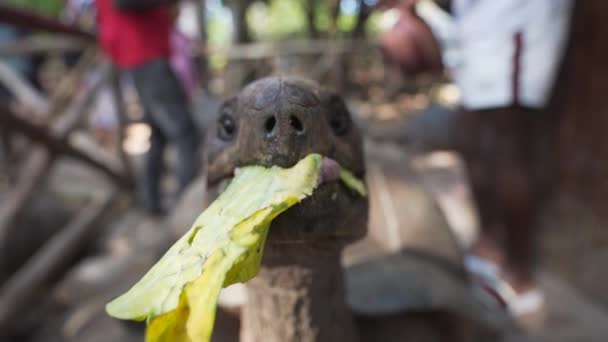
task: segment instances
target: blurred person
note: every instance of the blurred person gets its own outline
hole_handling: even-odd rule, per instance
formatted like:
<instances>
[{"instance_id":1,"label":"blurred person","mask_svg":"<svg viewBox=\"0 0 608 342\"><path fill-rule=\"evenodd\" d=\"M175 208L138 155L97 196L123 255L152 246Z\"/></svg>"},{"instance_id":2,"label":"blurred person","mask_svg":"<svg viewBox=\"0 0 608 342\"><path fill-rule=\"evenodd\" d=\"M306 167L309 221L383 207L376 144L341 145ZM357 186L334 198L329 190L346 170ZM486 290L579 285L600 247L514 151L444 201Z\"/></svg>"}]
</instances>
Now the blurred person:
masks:
<instances>
[{"instance_id":1,"label":"blurred person","mask_svg":"<svg viewBox=\"0 0 608 342\"><path fill-rule=\"evenodd\" d=\"M147 211L153 215L164 215L160 185L163 168L163 152L168 142L174 143L177 150L177 158L176 173L178 186L176 196L180 194L198 173L200 163L199 150L200 137L194 123L185 92L170 64L171 48L170 37L174 27L170 8L177 0L96 0L99 36L103 50L117 66L131 75L145 111L145 120L151 128L151 144L147 156L143 182L144 201Z\"/></svg>"},{"instance_id":2,"label":"blurred person","mask_svg":"<svg viewBox=\"0 0 608 342\"><path fill-rule=\"evenodd\" d=\"M115 105L114 92L110 85L103 85L98 91L93 105L89 123L95 140L99 145L108 151L114 151L117 147L117 135L120 125L119 118L119 114ZM83 84L84 91L90 91L91 86L98 78L103 76L96 70L90 70ZM125 75L120 75L120 90L125 95L133 82Z\"/></svg>"},{"instance_id":3,"label":"blurred person","mask_svg":"<svg viewBox=\"0 0 608 342\"><path fill-rule=\"evenodd\" d=\"M115 107L113 91L110 85L104 85L98 92L93 108L90 123L94 137L98 144L110 151L114 149L116 142L116 133L119 128L118 113ZM188 96L192 97L198 85L196 71L191 60L192 46L191 40L175 28L171 34L170 42L171 50L170 63ZM64 22L90 32L96 32L96 14L94 0L67 0L62 16ZM83 89L89 89L91 84L101 77L97 70L89 70L83 84ZM133 85L132 79L127 75L121 75L120 80L121 91L126 95ZM81 52L66 54L66 65L74 66L81 56ZM178 16L178 3L174 3L170 11L173 22Z\"/></svg>"},{"instance_id":4,"label":"blurred person","mask_svg":"<svg viewBox=\"0 0 608 342\"><path fill-rule=\"evenodd\" d=\"M114 104L114 96L110 87L104 87L98 92L90 122L94 138L100 146L109 151L113 151L115 147L116 141L115 135L119 126L118 119Z\"/></svg>"},{"instance_id":5,"label":"blurred person","mask_svg":"<svg viewBox=\"0 0 608 342\"><path fill-rule=\"evenodd\" d=\"M475 201L480 218L481 231L466 260L466 266L477 278L483 289L499 297L515 316L538 312L544 304L544 296L534 281L536 242L539 209L551 189L551 175L539 174L535 166L540 158L555 157L550 145L557 119L545 111L564 52L573 0L452 0L448 6L450 14L447 21L437 23L437 16L424 16L436 37L429 37L430 28L420 28L422 23L417 15L409 14L416 23L402 24L396 35L407 42L400 46L396 37L384 38L381 45L389 59L403 65L402 70L407 74L437 70L437 56L433 56L433 46L442 46L443 63L461 90L461 108L458 119L457 144L466 162ZM405 0L397 4L404 12L413 11L415 0Z\"/></svg>"},{"instance_id":6,"label":"blurred person","mask_svg":"<svg viewBox=\"0 0 608 342\"><path fill-rule=\"evenodd\" d=\"M171 52L170 59L170 64L188 97L188 98L192 99L200 85L196 65L192 56L194 48L194 40L178 29L176 25L174 28L171 32L170 39ZM177 2L171 6L170 10L172 22L176 23L180 14L180 10L179 3Z\"/></svg>"}]
</instances>

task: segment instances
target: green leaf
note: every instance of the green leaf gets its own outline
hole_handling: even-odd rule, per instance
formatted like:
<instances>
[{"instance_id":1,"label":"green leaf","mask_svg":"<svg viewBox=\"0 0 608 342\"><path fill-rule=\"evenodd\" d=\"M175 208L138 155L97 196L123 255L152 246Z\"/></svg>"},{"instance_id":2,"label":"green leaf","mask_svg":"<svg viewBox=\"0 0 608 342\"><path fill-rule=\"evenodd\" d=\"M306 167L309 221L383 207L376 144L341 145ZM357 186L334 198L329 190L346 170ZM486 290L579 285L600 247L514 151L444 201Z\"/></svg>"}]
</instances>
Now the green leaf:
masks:
<instances>
[{"instance_id":1,"label":"green leaf","mask_svg":"<svg viewBox=\"0 0 608 342\"><path fill-rule=\"evenodd\" d=\"M211 332L217 299L221 287L237 282L247 281L256 274L259 269L264 242L270 221L279 214L311 194L318 181L322 156L310 155L290 169L256 167L244 167L214 203L198 217L190 231L177 241L161 259L133 288L107 305L107 311L111 316L122 319L145 320L151 321L157 317L162 318L163 325L176 327L183 323L183 317L170 324L165 323L191 310L188 320L192 320L193 313L200 313L204 319L195 324L205 331L195 335L202 338L194 339L195 332L185 328L192 341L206 341ZM163 341L165 330L158 328L159 323L152 322L149 328L148 341ZM197 304L190 306L191 298L205 297L203 311ZM158 317L171 312L168 316Z\"/></svg>"},{"instance_id":2,"label":"green leaf","mask_svg":"<svg viewBox=\"0 0 608 342\"><path fill-rule=\"evenodd\" d=\"M179 239L150 271L126 293L109 303L106 308L109 315L120 319L145 320L149 323L146 336L148 342L174 342L209 341L213 330L217 302L221 288L237 282L245 282L255 276L259 270L265 241L271 221L278 215L311 194L319 181L322 157L316 154L311 154L289 169L274 167L249 166L241 169L224 192L198 217L189 232ZM346 184L358 192L365 191L363 184L346 171L342 177Z\"/></svg>"},{"instance_id":3,"label":"green leaf","mask_svg":"<svg viewBox=\"0 0 608 342\"><path fill-rule=\"evenodd\" d=\"M341 167L340 174L340 178L343 183L354 191L363 197L367 197L367 191L364 182L355 177L351 172Z\"/></svg>"}]
</instances>

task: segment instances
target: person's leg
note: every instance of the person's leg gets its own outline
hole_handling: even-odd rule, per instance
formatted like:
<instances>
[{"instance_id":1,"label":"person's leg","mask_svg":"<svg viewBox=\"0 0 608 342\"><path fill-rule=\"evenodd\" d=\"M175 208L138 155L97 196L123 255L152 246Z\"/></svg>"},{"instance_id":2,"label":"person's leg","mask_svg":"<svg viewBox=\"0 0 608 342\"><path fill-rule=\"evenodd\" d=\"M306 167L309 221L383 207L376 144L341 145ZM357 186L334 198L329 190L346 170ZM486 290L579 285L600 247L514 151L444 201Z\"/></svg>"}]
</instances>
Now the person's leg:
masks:
<instances>
[{"instance_id":1,"label":"person's leg","mask_svg":"<svg viewBox=\"0 0 608 342\"><path fill-rule=\"evenodd\" d=\"M497 148L495 161L497 173L495 186L497 195L496 200L501 209L505 230L504 250L505 254L504 275L506 279L516 292L523 292L533 288L533 274L535 263L535 245L538 205L539 196L537 187L538 183L535 179L533 154L537 141L534 128L537 117L541 115L541 111L517 107L502 110L496 110L495 117L497 130L500 134L500 141Z\"/></svg>"},{"instance_id":2,"label":"person's leg","mask_svg":"<svg viewBox=\"0 0 608 342\"><path fill-rule=\"evenodd\" d=\"M132 79L144 111L144 120L151 130L150 139L150 146L145 158L144 169L141 186L142 186L142 196L143 204L147 212L154 215L162 214L164 211L162 204L161 182L164 169L164 152L167 139L152 114L153 96L148 83L149 81L147 76L148 70L147 65L144 65L131 70Z\"/></svg>"},{"instance_id":3,"label":"person's leg","mask_svg":"<svg viewBox=\"0 0 608 342\"><path fill-rule=\"evenodd\" d=\"M534 288L532 276L535 263L535 235L540 196L538 175L534 168L534 157L538 142L537 135L542 112L518 107L509 107L470 112L463 114L463 124L460 132L462 136L462 151L466 161L472 185L475 202L478 208L481 223L479 239L472 249L473 254L492 262L497 266L498 276L506 280L516 293L522 293Z\"/></svg>"},{"instance_id":4,"label":"person's leg","mask_svg":"<svg viewBox=\"0 0 608 342\"><path fill-rule=\"evenodd\" d=\"M179 195L198 173L200 164L199 147L199 135L194 122L185 93L169 65L168 61L160 59L148 63L140 69L145 69L145 72L139 73L139 77L150 113L151 119L166 138L176 145L177 151L177 161L176 170L178 182L177 191Z\"/></svg>"},{"instance_id":5,"label":"person's leg","mask_svg":"<svg viewBox=\"0 0 608 342\"><path fill-rule=\"evenodd\" d=\"M477 255L496 264L501 264L504 260L504 253L500 247L503 236L503 223L500 216L500 212L496 198L495 180L496 166L492 161L497 147L497 140L496 131L491 116L483 111L461 111L458 116L458 127L457 136L460 152L465 161L471 187L474 202L478 212L480 228L478 239L471 248L473 254Z\"/></svg>"},{"instance_id":6,"label":"person's leg","mask_svg":"<svg viewBox=\"0 0 608 342\"><path fill-rule=\"evenodd\" d=\"M150 143L150 147L147 154L144 168L143 187L144 202L147 211L152 214L162 214L164 211L162 204L161 182L164 169L164 151L166 144L166 138L157 126L150 119L149 121L151 129Z\"/></svg>"}]
</instances>

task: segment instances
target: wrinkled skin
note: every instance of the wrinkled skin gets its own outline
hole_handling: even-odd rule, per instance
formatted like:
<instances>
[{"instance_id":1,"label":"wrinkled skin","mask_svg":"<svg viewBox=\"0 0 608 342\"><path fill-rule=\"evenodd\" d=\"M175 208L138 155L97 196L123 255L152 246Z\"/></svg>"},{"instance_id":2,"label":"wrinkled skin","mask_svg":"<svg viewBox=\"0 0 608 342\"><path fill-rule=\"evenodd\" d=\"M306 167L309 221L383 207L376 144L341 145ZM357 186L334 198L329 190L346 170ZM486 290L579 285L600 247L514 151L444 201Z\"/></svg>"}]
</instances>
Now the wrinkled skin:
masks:
<instances>
[{"instance_id":1,"label":"wrinkled skin","mask_svg":"<svg viewBox=\"0 0 608 342\"><path fill-rule=\"evenodd\" d=\"M295 78L270 77L252 83L236 96L228 99L221 106L215 126L208 135L209 183L213 185L232 176L236 168L247 165L256 165L290 167L310 153L317 153L333 159L362 179L365 173L361 137L341 97L323 89L319 85ZM361 238L366 232L368 200L351 191L337 180L320 185L313 195L280 216L273 222L268 243L279 242L284 243L320 240L332 243L337 241L345 243Z\"/></svg>"}]
</instances>

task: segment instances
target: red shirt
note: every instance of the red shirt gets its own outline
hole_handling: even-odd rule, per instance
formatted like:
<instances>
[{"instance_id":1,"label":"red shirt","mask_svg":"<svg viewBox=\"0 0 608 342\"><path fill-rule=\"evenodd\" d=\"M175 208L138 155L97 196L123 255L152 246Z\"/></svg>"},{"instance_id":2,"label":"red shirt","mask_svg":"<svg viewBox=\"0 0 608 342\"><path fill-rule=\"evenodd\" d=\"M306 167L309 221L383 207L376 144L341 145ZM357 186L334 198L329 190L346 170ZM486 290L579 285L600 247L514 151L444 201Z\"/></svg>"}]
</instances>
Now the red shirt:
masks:
<instances>
[{"instance_id":1,"label":"red shirt","mask_svg":"<svg viewBox=\"0 0 608 342\"><path fill-rule=\"evenodd\" d=\"M97 8L99 38L102 49L120 68L127 69L139 66L149 61L159 58L168 58L170 54L170 34L172 27L169 10L165 7L138 12L121 11L114 6L114 0L95 0Z\"/></svg>"}]
</instances>

